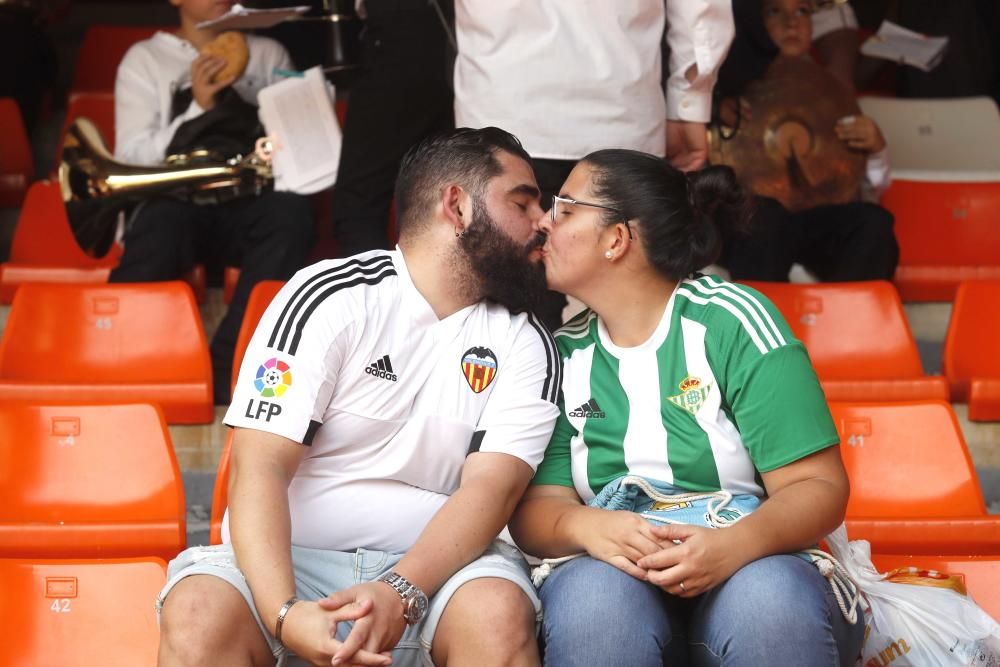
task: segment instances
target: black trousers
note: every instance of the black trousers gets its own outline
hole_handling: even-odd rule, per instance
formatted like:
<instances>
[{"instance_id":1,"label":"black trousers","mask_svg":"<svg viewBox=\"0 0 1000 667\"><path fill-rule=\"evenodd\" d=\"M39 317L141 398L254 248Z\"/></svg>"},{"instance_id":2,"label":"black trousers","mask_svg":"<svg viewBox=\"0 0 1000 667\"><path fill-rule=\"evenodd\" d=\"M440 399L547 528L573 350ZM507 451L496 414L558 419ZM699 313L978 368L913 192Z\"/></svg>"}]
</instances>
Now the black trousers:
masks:
<instances>
[{"instance_id":1,"label":"black trousers","mask_svg":"<svg viewBox=\"0 0 1000 667\"><path fill-rule=\"evenodd\" d=\"M216 405L228 403L234 349L250 292L256 283L263 280L288 280L305 262L312 245L315 231L311 205L306 197L286 192L267 192L257 197L240 198L223 204L201 206L166 197L148 200L137 210L124 238L124 252L119 265L110 275L110 282L150 282L179 279L198 263L204 263L208 273L221 271L224 266L240 266L240 276L228 309L210 345Z\"/></svg>"},{"instance_id":2,"label":"black trousers","mask_svg":"<svg viewBox=\"0 0 1000 667\"><path fill-rule=\"evenodd\" d=\"M408 149L429 134L452 128L454 124L453 99L448 61L448 40L436 11L427 1L369 0L365 4L368 17L362 35L362 69L351 85L337 182L333 194L332 218L340 256L347 256L374 249L388 247L387 229L389 212L400 160Z\"/></svg>"},{"instance_id":3,"label":"black trousers","mask_svg":"<svg viewBox=\"0 0 1000 667\"><path fill-rule=\"evenodd\" d=\"M799 263L825 281L892 280L898 262L899 250L893 231L893 216L882 207L864 202L823 206L792 213L774 199L757 197L755 201L756 207L748 234L731 234L726 238L721 261L735 280L753 280L787 282L791 264Z\"/></svg>"}]
</instances>

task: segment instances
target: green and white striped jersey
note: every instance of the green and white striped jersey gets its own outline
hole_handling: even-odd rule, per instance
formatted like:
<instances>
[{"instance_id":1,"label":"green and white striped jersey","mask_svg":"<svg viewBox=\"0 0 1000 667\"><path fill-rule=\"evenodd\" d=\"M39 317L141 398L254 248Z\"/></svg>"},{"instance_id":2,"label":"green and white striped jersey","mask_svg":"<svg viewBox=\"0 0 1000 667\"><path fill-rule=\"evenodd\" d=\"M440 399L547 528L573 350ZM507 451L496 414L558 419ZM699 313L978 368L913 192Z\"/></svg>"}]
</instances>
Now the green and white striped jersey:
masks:
<instances>
[{"instance_id":1,"label":"green and white striped jersey","mask_svg":"<svg viewBox=\"0 0 1000 667\"><path fill-rule=\"evenodd\" d=\"M610 481L632 473L657 479L689 491L725 491L765 495L758 471L768 472L839 442L821 387L804 349L772 303L755 290L710 275L681 281L670 298L657 329L644 344L626 349L613 344L602 321L588 309L557 331L555 338L564 366L559 421L532 483L573 486L586 503Z\"/></svg>"}]
</instances>

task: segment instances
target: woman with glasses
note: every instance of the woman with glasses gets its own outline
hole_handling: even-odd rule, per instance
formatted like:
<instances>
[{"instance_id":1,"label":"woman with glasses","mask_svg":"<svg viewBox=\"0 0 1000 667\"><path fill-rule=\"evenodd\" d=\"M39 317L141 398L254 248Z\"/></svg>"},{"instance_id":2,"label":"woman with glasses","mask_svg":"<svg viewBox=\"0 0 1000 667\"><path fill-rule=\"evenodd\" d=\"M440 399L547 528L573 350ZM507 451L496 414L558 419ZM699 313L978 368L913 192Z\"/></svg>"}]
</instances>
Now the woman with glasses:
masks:
<instances>
[{"instance_id":1,"label":"woman with glasses","mask_svg":"<svg viewBox=\"0 0 1000 667\"><path fill-rule=\"evenodd\" d=\"M832 587L804 552L842 522L850 488L837 448L838 436L804 347L792 334L775 307L757 291L695 272L716 259L724 227L744 220L744 199L729 168L715 167L685 175L658 157L629 150L604 150L587 155L573 170L540 228L549 235L542 254L549 286L590 305L555 334L563 364L561 414L544 459L511 522L511 532L524 551L549 560L537 571L543 608L546 665L774 664L853 665L860 651L864 622L848 602L842 613Z\"/></svg>"}]
</instances>

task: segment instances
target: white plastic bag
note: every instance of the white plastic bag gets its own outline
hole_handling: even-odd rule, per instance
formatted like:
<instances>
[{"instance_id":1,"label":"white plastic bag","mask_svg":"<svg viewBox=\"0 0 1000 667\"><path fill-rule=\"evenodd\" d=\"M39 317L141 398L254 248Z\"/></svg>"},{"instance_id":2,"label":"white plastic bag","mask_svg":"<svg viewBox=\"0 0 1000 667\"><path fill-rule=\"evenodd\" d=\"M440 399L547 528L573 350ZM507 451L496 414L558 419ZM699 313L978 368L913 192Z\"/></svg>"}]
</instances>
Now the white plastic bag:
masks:
<instances>
[{"instance_id":1,"label":"white plastic bag","mask_svg":"<svg viewBox=\"0 0 1000 667\"><path fill-rule=\"evenodd\" d=\"M1000 667L1000 625L968 597L948 588L885 581L886 575L878 573L872 563L869 543L865 540L847 541L846 527L842 526L825 538L829 549L854 580L862 595L866 621L865 639L860 664L864 667L938 667L967 666Z\"/></svg>"}]
</instances>

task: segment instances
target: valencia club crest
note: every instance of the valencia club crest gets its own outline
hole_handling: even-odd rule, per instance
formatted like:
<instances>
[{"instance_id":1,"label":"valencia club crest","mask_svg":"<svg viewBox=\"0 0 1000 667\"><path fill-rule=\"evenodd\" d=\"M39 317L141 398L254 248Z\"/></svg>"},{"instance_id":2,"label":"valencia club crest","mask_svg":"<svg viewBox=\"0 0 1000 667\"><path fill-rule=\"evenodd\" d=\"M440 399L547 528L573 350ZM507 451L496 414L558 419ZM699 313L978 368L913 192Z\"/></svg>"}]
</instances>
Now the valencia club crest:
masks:
<instances>
[{"instance_id":1,"label":"valencia club crest","mask_svg":"<svg viewBox=\"0 0 1000 667\"><path fill-rule=\"evenodd\" d=\"M471 389L476 393L482 393L491 383L498 372L498 365L496 357L490 349L483 347L472 347L464 353L461 363L463 373Z\"/></svg>"}]
</instances>

